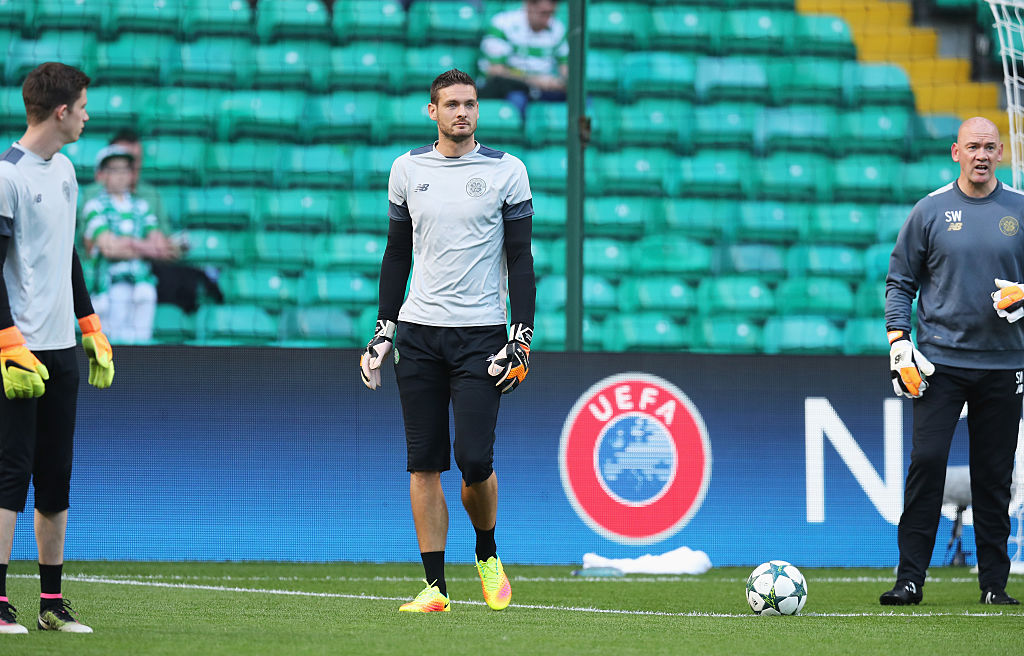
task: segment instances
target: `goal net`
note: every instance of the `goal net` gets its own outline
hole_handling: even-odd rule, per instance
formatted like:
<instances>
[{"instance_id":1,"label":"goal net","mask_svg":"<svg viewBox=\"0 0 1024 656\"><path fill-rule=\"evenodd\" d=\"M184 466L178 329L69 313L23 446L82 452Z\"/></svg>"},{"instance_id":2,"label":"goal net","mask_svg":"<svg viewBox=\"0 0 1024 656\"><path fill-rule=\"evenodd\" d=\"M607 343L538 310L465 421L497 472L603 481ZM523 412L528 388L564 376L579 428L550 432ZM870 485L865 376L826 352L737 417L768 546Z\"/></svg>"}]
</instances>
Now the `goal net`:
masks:
<instances>
[{"instance_id":1,"label":"goal net","mask_svg":"<svg viewBox=\"0 0 1024 656\"><path fill-rule=\"evenodd\" d=\"M1024 34L1024 0L986 0L994 17L994 26L998 41L999 54L1002 64L1010 131L1009 135L1013 181L1013 186L1021 190L1024 183L1024 104Z\"/></svg>"}]
</instances>

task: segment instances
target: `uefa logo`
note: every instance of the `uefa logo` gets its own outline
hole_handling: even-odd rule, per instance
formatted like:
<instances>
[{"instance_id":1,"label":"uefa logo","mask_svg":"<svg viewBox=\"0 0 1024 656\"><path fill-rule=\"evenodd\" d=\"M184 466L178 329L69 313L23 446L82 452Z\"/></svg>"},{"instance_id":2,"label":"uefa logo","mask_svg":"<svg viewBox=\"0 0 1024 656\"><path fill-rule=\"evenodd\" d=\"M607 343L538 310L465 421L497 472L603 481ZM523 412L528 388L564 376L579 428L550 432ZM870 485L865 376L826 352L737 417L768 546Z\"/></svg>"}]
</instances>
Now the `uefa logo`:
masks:
<instances>
[{"instance_id":1,"label":"uefa logo","mask_svg":"<svg viewBox=\"0 0 1024 656\"><path fill-rule=\"evenodd\" d=\"M561 434L559 460L562 483L566 494L580 518L596 532L610 540L624 544L647 544L659 542L678 532L698 510L703 501L711 476L711 452L706 428L698 411L686 395L666 380L646 373L625 373L611 376L596 383L579 398L568 415Z\"/></svg>"}]
</instances>

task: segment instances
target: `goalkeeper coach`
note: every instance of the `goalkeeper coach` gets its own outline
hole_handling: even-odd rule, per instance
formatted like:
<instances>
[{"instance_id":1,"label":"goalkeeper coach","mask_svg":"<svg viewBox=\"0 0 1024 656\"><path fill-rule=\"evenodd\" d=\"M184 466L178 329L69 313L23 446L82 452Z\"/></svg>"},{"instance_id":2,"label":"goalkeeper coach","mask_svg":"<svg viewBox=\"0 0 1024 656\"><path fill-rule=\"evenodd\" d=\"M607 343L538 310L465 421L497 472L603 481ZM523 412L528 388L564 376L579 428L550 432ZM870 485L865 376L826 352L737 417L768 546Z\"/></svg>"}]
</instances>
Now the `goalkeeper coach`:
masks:
<instances>
[{"instance_id":1,"label":"goalkeeper coach","mask_svg":"<svg viewBox=\"0 0 1024 656\"><path fill-rule=\"evenodd\" d=\"M431 85L428 113L438 126L438 141L403 154L393 162L389 183L389 234L380 274L378 318L375 333L360 360L362 381L372 390L381 385L380 367L395 341L394 359L406 433L411 505L427 586L399 610L414 612L449 611L450 604L443 570L449 516L439 474L450 468L449 404L454 412L454 454L462 475L461 500L476 531L476 564L486 602L494 610L504 609L512 598L509 583L496 552L497 479L491 464L500 396L513 390L527 376L536 292L531 247L532 197L525 167L515 156L485 147L474 139L479 111L475 81L467 74L454 68L438 76ZM506 334L506 295L511 302L511 327ZM403 301L411 270L409 293Z\"/></svg>"},{"instance_id":2,"label":"goalkeeper coach","mask_svg":"<svg viewBox=\"0 0 1024 656\"><path fill-rule=\"evenodd\" d=\"M975 117L962 122L950 153L961 169L957 179L918 202L900 231L891 257L886 286L885 316L889 340L891 373L896 393L913 399L913 447L905 485L904 508L898 527L899 562L896 585L879 597L882 605L919 604L938 528L949 448L963 405L967 403L971 492L982 604L1018 604L1007 592L1010 487L1022 405L1024 345L1024 294L1018 281L1024 280L1024 195L1002 184L994 175L1003 151L997 127L985 118ZM917 350L910 339L912 302L919 290Z\"/></svg>"}]
</instances>

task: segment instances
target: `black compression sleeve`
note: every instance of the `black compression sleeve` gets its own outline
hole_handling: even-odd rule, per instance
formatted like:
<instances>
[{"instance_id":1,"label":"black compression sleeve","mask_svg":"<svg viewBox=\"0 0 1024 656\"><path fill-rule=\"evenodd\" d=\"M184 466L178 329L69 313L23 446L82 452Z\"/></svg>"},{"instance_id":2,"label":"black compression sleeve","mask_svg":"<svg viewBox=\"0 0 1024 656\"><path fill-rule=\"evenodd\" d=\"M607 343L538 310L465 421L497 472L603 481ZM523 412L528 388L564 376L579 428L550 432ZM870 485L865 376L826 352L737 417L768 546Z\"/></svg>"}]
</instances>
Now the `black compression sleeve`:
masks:
<instances>
[{"instance_id":1,"label":"black compression sleeve","mask_svg":"<svg viewBox=\"0 0 1024 656\"><path fill-rule=\"evenodd\" d=\"M8 328L15 325L10 308L9 298L5 282L2 273L8 250L10 240L9 236L0 234L0 329Z\"/></svg>"},{"instance_id":2,"label":"black compression sleeve","mask_svg":"<svg viewBox=\"0 0 1024 656\"><path fill-rule=\"evenodd\" d=\"M531 246L532 224L532 215L517 219L504 221L505 239L504 243L508 272L508 284L511 308L511 323L520 323L533 327L535 314L536 284Z\"/></svg>"},{"instance_id":3,"label":"black compression sleeve","mask_svg":"<svg viewBox=\"0 0 1024 656\"><path fill-rule=\"evenodd\" d=\"M73 248L71 277L75 316L80 319L95 313L92 305L90 296L85 282L83 269L79 258L77 254L77 250Z\"/></svg>"},{"instance_id":4,"label":"black compression sleeve","mask_svg":"<svg viewBox=\"0 0 1024 656\"><path fill-rule=\"evenodd\" d=\"M412 261L412 222L408 220L397 220L392 219L389 223L388 241L382 261L379 285L379 307L378 318L396 321L404 298Z\"/></svg>"}]
</instances>

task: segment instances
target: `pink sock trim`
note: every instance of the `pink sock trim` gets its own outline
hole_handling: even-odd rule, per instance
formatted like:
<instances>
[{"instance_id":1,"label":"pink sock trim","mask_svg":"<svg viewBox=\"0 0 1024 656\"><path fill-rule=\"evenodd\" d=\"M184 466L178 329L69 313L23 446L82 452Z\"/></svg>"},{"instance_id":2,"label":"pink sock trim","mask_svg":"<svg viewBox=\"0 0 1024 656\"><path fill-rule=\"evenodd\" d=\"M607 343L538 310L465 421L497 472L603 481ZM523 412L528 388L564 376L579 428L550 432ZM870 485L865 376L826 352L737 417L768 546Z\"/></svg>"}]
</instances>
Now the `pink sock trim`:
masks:
<instances>
[{"instance_id":1,"label":"pink sock trim","mask_svg":"<svg viewBox=\"0 0 1024 656\"><path fill-rule=\"evenodd\" d=\"M0 602L7 602L9 601L8 597L4 596L0 596Z\"/></svg>"},{"instance_id":2,"label":"pink sock trim","mask_svg":"<svg viewBox=\"0 0 1024 656\"><path fill-rule=\"evenodd\" d=\"M40 596L43 599L61 599L63 594L59 593L53 594L49 593L41 593Z\"/></svg>"}]
</instances>

